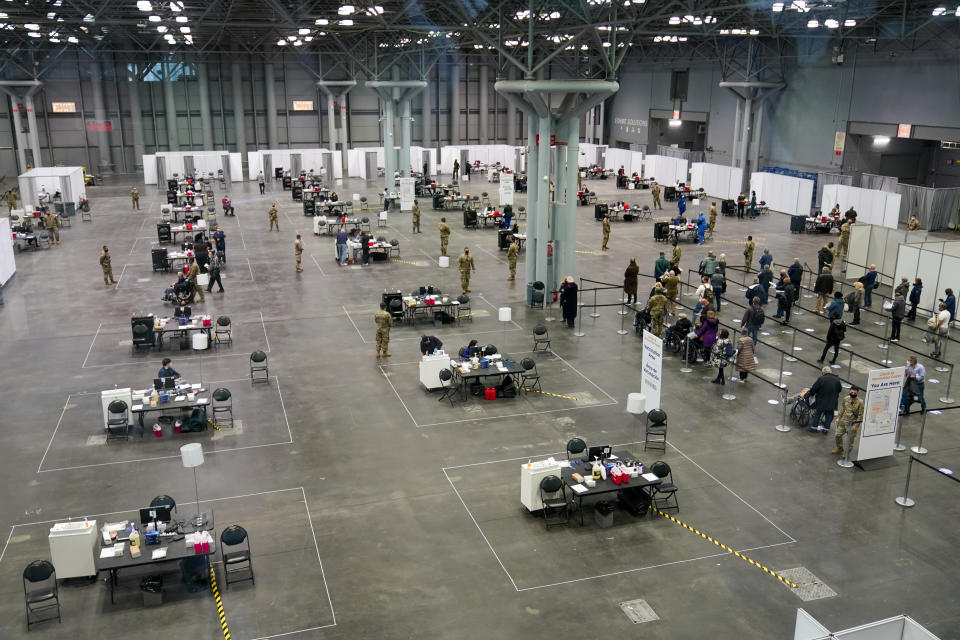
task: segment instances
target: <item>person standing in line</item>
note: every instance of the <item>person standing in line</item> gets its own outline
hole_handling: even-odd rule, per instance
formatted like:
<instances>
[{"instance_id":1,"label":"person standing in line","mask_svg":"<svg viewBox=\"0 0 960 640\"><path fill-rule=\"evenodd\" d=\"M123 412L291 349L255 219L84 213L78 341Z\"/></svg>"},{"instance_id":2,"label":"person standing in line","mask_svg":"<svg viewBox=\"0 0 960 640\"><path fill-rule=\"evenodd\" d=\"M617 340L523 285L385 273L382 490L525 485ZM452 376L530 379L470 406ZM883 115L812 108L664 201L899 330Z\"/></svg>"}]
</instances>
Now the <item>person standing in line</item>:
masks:
<instances>
[{"instance_id":1,"label":"person standing in line","mask_svg":"<svg viewBox=\"0 0 960 640\"><path fill-rule=\"evenodd\" d=\"M664 295L664 288L659 281L654 286L653 292L646 305L646 310L650 313L652 332L658 337L663 339L664 333L664 320L668 305L673 302Z\"/></svg>"},{"instance_id":2,"label":"person standing in line","mask_svg":"<svg viewBox=\"0 0 960 640\"><path fill-rule=\"evenodd\" d=\"M830 301L833 290L834 279L829 265L825 265L815 281L814 292L817 296L817 298L813 312L819 314L823 308L825 310Z\"/></svg>"},{"instance_id":3,"label":"person standing in line","mask_svg":"<svg viewBox=\"0 0 960 640\"><path fill-rule=\"evenodd\" d=\"M832 242L828 245L824 246L819 250L817 255L818 261L818 275L822 272L825 266L832 266L834 253L832 248L833 244Z\"/></svg>"},{"instance_id":4,"label":"person standing in line","mask_svg":"<svg viewBox=\"0 0 960 640\"><path fill-rule=\"evenodd\" d=\"M804 272L804 268L801 264L799 258L795 258L793 262L787 269L787 273L794 289L794 294L793 298L795 302L800 301L802 279Z\"/></svg>"},{"instance_id":5,"label":"person standing in line","mask_svg":"<svg viewBox=\"0 0 960 640\"><path fill-rule=\"evenodd\" d=\"M759 286L760 303L765 306L768 302L769 294L769 287L773 280L773 272L770 265L766 265L759 273L757 277L757 282Z\"/></svg>"},{"instance_id":6,"label":"person standing in line","mask_svg":"<svg viewBox=\"0 0 960 640\"><path fill-rule=\"evenodd\" d=\"M108 247L107 245L103 245L99 260L103 273L105 286L108 286L119 283L114 279L112 271L112 262Z\"/></svg>"},{"instance_id":7,"label":"person standing in line","mask_svg":"<svg viewBox=\"0 0 960 640\"><path fill-rule=\"evenodd\" d=\"M747 240L744 246L744 250L743 254L745 259L745 271L748 275L751 270L753 257L754 255L756 245L753 240L752 235L748 235Z\"/></svg>"},{"instance_id":8,"label":"person standing in line","mask_svg":"<svg viewBox=\"0 0 960 640\"><path fill-rule=\"evenodd\" d=\"M725 328L720 330L719 334L710 351L710 364L719 370L716 377L711 382L716 384L725 385L725 380L724 371L726 366L730 364L730 360L734 355L734 348L729 339L729 331Z\"/></svg>"},{"instance_id":9,"label":"person standing in line","mask_svg":"<svg viewBox=\"0 0 960 640\"><path fill-rule=\"evenodd\" d=\"M451 234L451 229L447 223L445 217L442 217L438 227L440 235L441 252L441 256L447 256L447 249L449 238Z\"/></svg>"},{"instance_id":10,"label":"person standing in line","mask_svg":"<svg viewBox=\"0 0 960 640\"><path fill-rule=\"evenodd\" d=\"M611 228L610 222L609 215L605 215L602 222L602 251L607 251Z\"/></svg>"},{"instance_id":11,"label":"person standing in line","mask_svg":"<svg viewBox=\"0 0 960 640\"><path fill-rule=\"evenodd\" d=\"M858 426L862 421L865 407L863 400L858 397L859 391L858 386L851 386L848 395L841 404L838 416L838 422L835 437L836 446L831 453L844 457L845 455L843 437L849 430L851 435L848 450L852 452Z\"/></svg>"},{"instance_id":12,"label":"person standing in line","mask_svg":"<svg viewBox=\"0 0 960 640\"><path fill-rule=\"evenodd\" d=\"M895 288L894 293L894 297L899 294L906 300L907 296L908 297L910 285L908 277L903 276L905 277L901 277L901 281L899 285Z\"/></svg>"},{"instance_id":13,"label":"person standing in line","mask_svg":"<svg viewBox=\"0 0 960 640\"><path fill-rule=\"evenodd\" d=\"M458 159L455 159L453 163L452 176L452 181L454 185L457 185L459 181L460 165Z\"/></svg>"},{"instance_id":14,"label":"person standing in line","mask_svg":"<svg viewBox=\"0 0 960 640\"><path fill-rule=\"evenodd\" d=\"M717 269L710 277L710 286L712 290L717 312L719 313L721 306L721 295L724 287L725 279L721 270Z\"/></svg>"},{"instance_id":15,"label":"person standing in line","mask_svg":"<svg viewBox=\"0 0 960 640\"><path fill-rule=\"evenodd\" d=\"M905 377L905 382L900 402L900 411L901 415L909 415L910 411L910 406L917 401L921 404L921 412L926 412L926 404L924 395L925 379L925 369L924 365L920 364L915 356L909 356L906 364Z\"/></svg>"},{"instance_id":16,"label":"person standing in line","mask_svg":"<svg viewBox=\"0 0 960 640\"><path fill-rule=\"evenodd\" d=\"M279 233L278 215L278 211L276 203L274 201L268 211L270 228L269 227L269 231L273 231L274 229Z\"/></svg>"},{"instance_id":17,"label":"person standing in line","mask_svg":"<svg viewBox=\"0 0 960 640\"><path fill-rule=\"evenodd\" d=\"M302 254L304 250L304 246L302 242L301 235L297 234L294 244L294 248L296 268L296 273L301 273L303 270L301 265L302 261Z\"/></svg>"},{"instance_id":18,"label":"person standing in line","mask_svg":"<svg viewBox=\"0 0 960 640\"><path fill-rule=\"evenodd\" d=\"M906 303L903 296L902 292L897 291L893 302L890 311L892 319L892 325L891 329L890 342L899 342L902 322L905 316Z\"/></svg>"},{"instance_id":19,"label":"person standing in line","mask_svg":"<svg viewBox=\"0 0 960 640\"><path fill-rule=\"evenodd\" d=\"M830 302L827 308L827 317L831 320L841 318L843 317L844 307L844 302L842 294L840 291L834 291L833 298Z\"/></svg>"},{"instance_id":20,"label":"person standing in line","mask_svg":"<svg viewBox=\"0 0 960 640\"><path fill-rule=\"evenodd\" d=\"M222 256L215 247L210 252L208 257L209 261L207 267L207 271L209 275L209 282L207 288L208 293L212 292L214 284L219 285L219 294L224 292L221 278Z\"/></svg>"},{"instance_id":21,"label":"person standing in line","mask_svg":"<svg viewBox=\"0 0 960 640\"><path fill-rule=\"evenodd\" d=\"M469 287L471 272L476 273L475 261L473 257L470 253L468 247L464 247L463 255L462 253L457 260L463 294L471 291Z\"/></svg>"},{"instance_id":22,"label":"person standing in line","mask_svg":"<svg viewBox=\"0 0 960 640\"><path fill-rule=\"evenodd\" d=\"M140 197L140 193L136 187L132 187L130 192L132 204L132 210L139 210L140 208L139 201Z\"/></svg>"},{"instance_id":23,"label":"person standing in line","mask_svg":"<svg viewBox=\"0 0 960 640\"><path fill-rule=\"evenodd\" d=\"M189 302L193 303L196 295L199 294L199 302L204 304L205 300L203 289L198 282L198 277L200 269L195 256L191 262L187 276L187 278L192 288L192 292L188 301Z\"/></svg>"},{"instance_id":24,"label":"person standing in line","mask_svg":"<svg viewBox=\"0 0 960 640\"><path fill-rule=\"evenodd\" d=\"M824 347L820 357L817 362L823 364L828 351L832 346L833 350L833 357L830 364L835 364L839 351L840 346L845 336L846 326L842 318L831 320L828 330Z\"/></svg>"},{"instance_id":25,"label":"person standing in line","mask_svg":"<svg viewBox=\"0 0 960 640\"><path fill-rule=\"evenodd\" d=\"M412 233L415 234L421 233L420 227L421 211L417 200L415 199L413 204L412 211Z\"/></svg>"},{"instance_id":26,"label":"person standing in line","mask_svg":"<svg viewBox=\"0 0 960 640\"><path fill-rule=\"evenodd\" d=\"M833 374L829 366L824 366L821 371L821 375L807 391L803 398L814 397L814 409L812 419L806 430L813 432L819 432L826 435L828 431L839 403L839 396L842 391L842 386L838 377ZM823 426L821 426L821 418L823 418Z\"/></svg>"},{"instance_id":27,"label":"person standing in line","mask_svg":"<svg viewBox=\"0 0 960 640\"><path fill-rule=\"evenodd\" d=\"M871 264L867 273L862 276L859 281L863 283L864 287L864 301L863 306L867 308L872 307L872 291L876 288L878 275L877 269L875 264Z\"/></svg>"},{"instance_id":28,"label":"person standing in line","mask_svg":"<svg viewBox=\"0 0 960 640\"><path fill-rule=\"evenodd\" d=\"M909 295L909 300L911 307L909 312L906 317L909 321L916 321L917 309L921 298L923 285L921 278L917 278L916 277Z\"/></svg>"},{"instance_id":29,"label":"person standing in line","mask_svg":"<svg viewBox=\"0 0 960 640\"><path fill-rule=\"evenodd\" d=\"M225 250L225 234L219 225L216 225L215 229L212 235L219 259L221 263L226 263Z\"/></svg>"},{"instance_id":30,"label":"person standing in line","mask_svg":"<svg viewBox=\"0 0 960 640\"><path fill-rule=\"evenodd\" d=\"M654 183L651 189L651 194L653 198L653 209L658 209L662 210L663 208L661 201L661 187L656 183Z\"/></svg>"},{"instance_id":31,"label":"person standing in line","mask_svg":"<svg viewBox=\"0 0 960 640\"><path fill-rule=\"evenodd\" d=\"M952 323L955 319L956 305L956 298L953 292L952 288L945 288L945 298L941 300L944 303L947 310L950 314L950 320Z\"/></svg>"},{"instance_id":32,"label":"person standing in line","mask_svg":"<svg viewBox=\"0 0 960 640\"><path fill-rule=\"evenodd\" d=\"M391 357L388 348L390 337L390 331L392 324L392 318L390 313L386 309L386 303L381 302L379 310L374 314L374 321L377 327L375 336L376 344L376 354L378 358L383 357Z\"/></svg>"},{"instance_id":33,"label":"person standing in line","mask_svg":"<svg viewBox=\"0 0 960 640\"><path fill-rule=\"evenodd\" d=\"M757 342L759 331L765 320L765 314L759 296L756 296L751 299L749 307L745 311L741 320L741 327L747 332L754 342Z\"/></svg>"},{"instance_id":34,"label":"person standing in line","mask_svg":"<svg viewBox=\"0 0 960 640\"><path fill-rule=\"evenodd\" d=\"M559 287L559 302L562 313L562 317L568 328L573 328L577 314L578 288L576 284L571 276L566 276Z\"/></svg>"},{"instance_id":35,"label":"person standing in line","mask_svg":"<svg viewBox=\"0 0 960 640\"><path fill-rule=\"evenodd\" d=\"M854 283L854 289L845 296L845 301L849 308L849 311L853 313L853 318L849 326L854 327L859 326L860 322L860 312L864 297L864 287L863 283L858 281Z\"/></svg>"},{"instance_id":36,"label":"person standing in line","mask_svg":"<svg viewBox=\"0 0 960 640\"><path fill-rule=\"evenodd\" d=\"M786 276L782 281L783 288L778 290L777 296L778 300L778 307L775 316L777 318L783 317L782 324L789 324L791 311L793 305L795 301L795 289L790 278Z\"/></svg>"},{"instance_id":37,"label":"person standing in line","mask_svg":"<svg viewBox=\"0 0 960 640\"><path fill-rule=\"evenodd\" d=\"M46 209L42 220L44 229L47 231L50 236L51 242L53 244L60 245L60 239L59 228L61 224L60 219L48 209Z\"/></svg>"},{"instance_id":38,"label":"person standing in line","mask_svg":"<svg viewBox=\"0 0 960 640\"><path fill-rule=\"evenodd\" d=\"M659 280L670 268L670 262L665 257L665 253L660 251L659 258L655 261L654 270L654 276L655 280Z\"/></svg>"},{"instance_id":39,"label":"person standing in line","mask_svg":"<svg viewBox=\"0 0 960 640\"><path fill-rule=\"evenodd\" d=\"M514 281L515 277L519 251L515 238L511 235L509 246L507 250L507 256L510 273L509 277L506 279L509 281Z\"/></svg>"},{"instance_id":40,"label":"person standing in line","mask_svg":"<svg viewBox=\"0 0 960 640\"><path fill-rule=\"evenodd\" d=\"M637 303L637 295L639 268L635 257L632 257L624 273L624 278L623 287L626 298L626 304Z\"/></svg>"},{"instance_id":41,"label":"person standing in line","mask_svg":"<svg viewBox=\"0 0 960 640\"><path fill-rule=\"evenodd\" d=\"M934 350L929 356L938 358L942 355L943 347L946 342L949 335L950 319L950 314L945 302L939 302L939 311L935 317L936 323L933 330L934 336Z\"/></svg>"},{"instance_id":42,"label":"person standing in line","mask_svg":"<svg viewBox=\"0 0 960 640\"><path fill-rule=\"evenodd\" d=\"M751 191L750 206L750 215L751 219L756 218L757 214L757 209L756 211L757 203L757 197L755 191Z\"/></svg>"},{"instance_id":43,"label":"person standing in line","mask_svg":"<svg viewBox=\"0 0 960 640\"><path fill-rule=\"evenodd\" d=\"M336 237L336 247L338 258L338 262L339 266L344 266L348 259L348 248L347 246L348 234L342 226Z\"/></svg>"},{"instance_id":44,"label":"person standing in line","mask_svg":"<svg viewBox=\"0 0 960 640\"><path fill-rule=\"evenodd\" d=\"M736 367L741 381L745 382L750 372L755 370L757 365L755 355L755 347L757 343L749 334L745 328L741 333L737 343Z\"/></svg>"},{"instance_id":45,"label":"person standing in line","mask_svg":"<svg viewBox=\"0 0 960 640\"><path fill-rule=\"evenodd\" d=\"M262 171L258 173L257 180L260 194L263 195L265 191L265 179Z\"/></svg>"},{"instance_id":46,"label":"person standing in line","mask_svg":"<svg viewBox=\"0 0 960 640\"><path fill-rule=\"evenodd\" d=\"M662 279L664 293L670 304L670 315L676 315L676 306L678 297L680 280L675 271L671 269Z\"/></svg>"},{"instance_id":47,"label":"person standing in line","mask_svg":"<svg viewBox=\"0 0 960 640\"><path fill-rule=\"evenodd\" d=\"M758 261L759 265L759 270L762 271L765 267L770 266L772 269L773 260L773 256L770 252L769 248L764 248L763 252L761 256Z\"/></svg>"}]
</instances>

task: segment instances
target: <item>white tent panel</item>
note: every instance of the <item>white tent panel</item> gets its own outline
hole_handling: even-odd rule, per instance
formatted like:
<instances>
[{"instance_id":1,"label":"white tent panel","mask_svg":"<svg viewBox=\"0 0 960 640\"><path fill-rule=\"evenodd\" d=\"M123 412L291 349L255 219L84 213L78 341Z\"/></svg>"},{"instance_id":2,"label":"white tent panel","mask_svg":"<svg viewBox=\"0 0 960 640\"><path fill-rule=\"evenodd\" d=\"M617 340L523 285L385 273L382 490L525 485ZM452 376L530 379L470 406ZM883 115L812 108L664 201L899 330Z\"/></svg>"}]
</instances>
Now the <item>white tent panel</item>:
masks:
<instances>
[{"instance_id":1,"label":"white tent panel","mask_svg":"<svg viewBox=\"0 0 960 640\"><path fill-rule=\"evenodd\" d=\"M142 163L144 175L144 184L156 184L157 180L155 160L155 156L152 154L142 156Z\"/></svg>"}]
</instances>

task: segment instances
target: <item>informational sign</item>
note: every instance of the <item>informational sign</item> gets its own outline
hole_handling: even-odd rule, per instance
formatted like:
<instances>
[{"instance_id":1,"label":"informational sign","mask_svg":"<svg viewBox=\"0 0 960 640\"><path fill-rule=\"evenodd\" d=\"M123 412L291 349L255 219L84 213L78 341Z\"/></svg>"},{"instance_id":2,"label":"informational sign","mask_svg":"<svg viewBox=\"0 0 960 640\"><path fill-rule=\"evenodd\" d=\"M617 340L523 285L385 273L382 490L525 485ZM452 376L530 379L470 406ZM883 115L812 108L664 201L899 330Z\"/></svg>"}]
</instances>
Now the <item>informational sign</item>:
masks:
<instances>
[{"instance_id":1,"label":"informational sign","mask_svg":"<svg viewBox=\"0 0 960 640\"><path fill-rule=\"evenodd\" d=\"M900 366L886 369L870 370L864 396L865 403L863 421L859 431L860 436L857 457L858 461L892 455L895 442L900 400L903 390L905 367Z\"/></svg>"},{"instance_id":2,"label":"informational sign","mask_svg":"<svg viewBox=\"0 0 960 640\"><path fill-rule=\"evenodd\" d=\"M408 211L412 209L415 197L415 182L414 178L406 177L400 177L399 182L400 206L401 210Z\"/></svg>"},{"instance_id":3,"label":"informational sign","mask_svg":"<svg viewBox=\"0 0 960 640\"><path fill-rule=\"evenodd\" d=\"M313 101L304 100L302 101L293 101L292 106L293 111L314 111Z\"/></svg>"},{"instance_id":4,"label":"informational sign","mask_svg":"<svg viewBox=\"0 0 960 640\"><path fill-rule=\"evenodd\" d=\"M76 113L76 102L51 102L51 111L54 113Z\"/></svg>"},{"instance_id":5,"label":"informational sign","mask_svg":"<svg viewBox=\"0 0 960 640\"><path fill-rule=\"evenodd\" d=\"M641 384L641 392L645 399L645 408L647 412L661 407L662 366L663 352L663 340L648 330L644 330L642 343Z\"/></svg>"},{"instance_id":6,"label":"informational sign","mask_svg":"<svg viewBox=\"0 0 960 640\"><path fill-rule=\"evenodd\" d=\"M514 185L513 174L501 173L499 184L499 201L501 206L509 204L510 205L514 205Z\"/></svg>"},{"instance_id":7,"label":"informational sign","mask_svg":"<svg viewBox=\"0 0 960 640\"><path fill-rule=\"evenodd\" d=\"M86 130L89 131L99 132L102 131L112 131L113 127L111 120L100 121L94 120L86 120Z\"/></svg>"},{"instance_id":8,"label":"informational sign","mask_svg":"<svg viewBox=\"0 0 960 640\"><path fill-rule=\"evenodd\" d=\"M845 145L845 141L846 133L843 131L835 131L834 152L840 154L844 151Z\"/></svg>"},{"instance_id":9,"label":"informational sign","mask_svg":"<svg viewBox=\"0 0 960 640\"><path fill-rule=\"evenodd\" d=\"M897 138L910 138L912 130L912 124L898 124Z\"/></svg>"}]
</instances>

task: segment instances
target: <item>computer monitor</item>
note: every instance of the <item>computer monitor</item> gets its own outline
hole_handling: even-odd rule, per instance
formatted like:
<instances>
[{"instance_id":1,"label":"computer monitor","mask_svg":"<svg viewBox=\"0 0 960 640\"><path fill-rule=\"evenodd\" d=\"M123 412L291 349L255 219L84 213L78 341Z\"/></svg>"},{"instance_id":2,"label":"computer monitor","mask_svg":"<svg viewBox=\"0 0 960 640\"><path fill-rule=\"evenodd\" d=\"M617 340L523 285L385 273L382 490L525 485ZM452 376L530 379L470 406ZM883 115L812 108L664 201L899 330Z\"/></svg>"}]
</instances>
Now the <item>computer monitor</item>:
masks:
<instances>
[{"instance_id":1,"label":"computer monitor","mask_svg":"<svg viewBox=\"0 0 960 640\"><path fill-rule=\"evenodd\" d=\"M145 524L156 521L161 522L169 522L171 519L171 510L169 506L156 506L154 507L142 508L139 510L140 514L140 520L141 524Z\"/></svg>"},{"instance_id":2,"label":"computer monitor","mask_svg":"<svg viewBox=\"0 0 960 640\"><path fill-rule=\"evenodd\" d=\"M163 388L166 390L172 390L176 389L176 379L172 377L164 377L163 380Z\"/></svg>"},{"instance_id":3,"label":"computer monitor","mask_svg":"<svg viewBox=\"0 0 960 640\"><path fill-rule=\"evenodd\" d=\"M192 310L190 306L177 306L174 311L174 317L179 317L190 318Z\"/></svg>"},{"instance_id":4,"label":"computer monitor","mask_svg":"<svg viewBox=\"0 0 960 640\"><path fill-rule=\"evenodd\" d=\"M158 391L162 390L164 386L164 379L162 378L155 378L153 382L154 386L154 388Z\"/></svg>"},{"instance_id":5,"label":"computer monitor","mask_svg":"<svg viewBox=\"0 0 960 640\"><path fill-rule=\"evenodd\" d=\"M602 446L591 446L588 450L587 460L591 461L597 459L604 460L610 456L611 452L611 445L604 445Z\"/></svg>"}]
</instances>

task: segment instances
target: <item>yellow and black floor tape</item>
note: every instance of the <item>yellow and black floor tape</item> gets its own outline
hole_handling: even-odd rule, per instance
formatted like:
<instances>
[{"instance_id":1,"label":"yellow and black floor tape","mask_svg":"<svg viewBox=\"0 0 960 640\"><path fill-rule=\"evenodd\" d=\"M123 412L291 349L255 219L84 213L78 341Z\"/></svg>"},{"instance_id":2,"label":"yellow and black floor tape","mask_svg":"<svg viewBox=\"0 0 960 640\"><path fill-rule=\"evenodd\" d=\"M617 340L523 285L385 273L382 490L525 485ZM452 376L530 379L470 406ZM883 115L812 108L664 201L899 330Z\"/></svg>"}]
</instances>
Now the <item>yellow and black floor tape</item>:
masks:
<instances>
[{"instance_id":1,"label":"yellow and black floor tape","mask_svg":"<svg viewBox=\"0 0 960 640\"><path fill-rule=\"evenodd\" d=\"M220 594L218 589L213 564L209 565L210 577L210 584L213 595L215 599L218 615L219 622L222 629L224 640L230 640L231 636L228 626L224 609Z\"/></svg>"},{"instance_id":2,"label":"yellow and black floor tape","mask_svg":"<svg viewBox=\"0 0 960 640\"><path fill-rule=\"evenodd\" d=\"M681 526L691 532L712 543L737 557L762 570L766 573L776 578L783 583L792 588L798 587L797 584L780 575L763 565L733 549L691 526L650 505L650 509L662 516Z\"/></svg>"},{"instance_id":3,"label":"yellow and black floor tape","mask_svg":"<svg viewBox=\"0 0 960 640\"><path fill-rule=\"evenodd\" d=\"M549 396L577 401L579 399L570 395L557 394L536 389L523 387L523 390L527 392L534 392Z\"/></svg>"},{"instance_id":4,"label":"yellow and black floor tape","mask_svg":"<svg viewBox=\"0 0 960 640\"><path fill-rule=\"evenodd\" d=\"M396 258L390 258L390 262L394 262L399 263L415 266L422 267L424 263L412 261L408 261Z\"/></svg>"}]
</instances>

